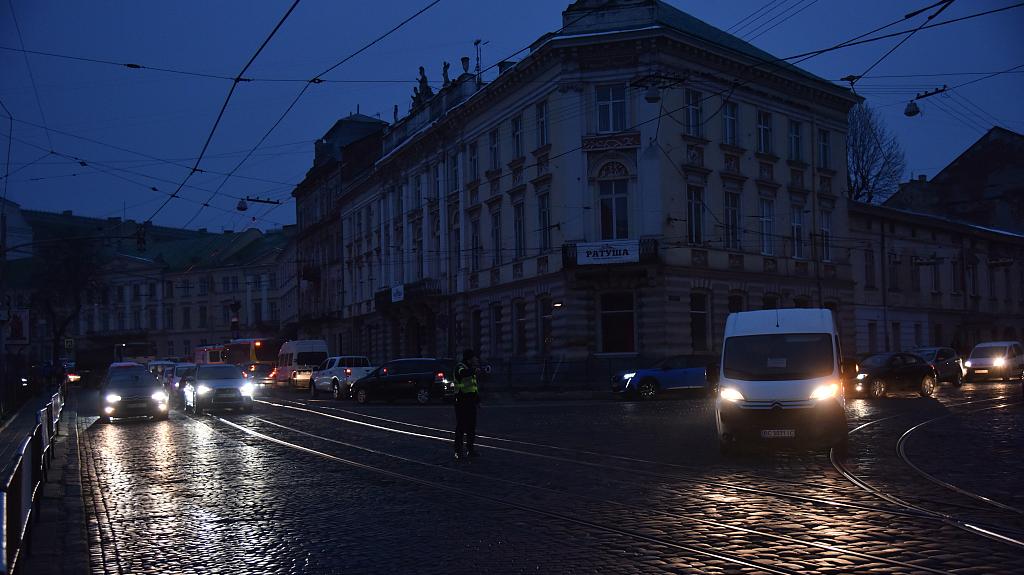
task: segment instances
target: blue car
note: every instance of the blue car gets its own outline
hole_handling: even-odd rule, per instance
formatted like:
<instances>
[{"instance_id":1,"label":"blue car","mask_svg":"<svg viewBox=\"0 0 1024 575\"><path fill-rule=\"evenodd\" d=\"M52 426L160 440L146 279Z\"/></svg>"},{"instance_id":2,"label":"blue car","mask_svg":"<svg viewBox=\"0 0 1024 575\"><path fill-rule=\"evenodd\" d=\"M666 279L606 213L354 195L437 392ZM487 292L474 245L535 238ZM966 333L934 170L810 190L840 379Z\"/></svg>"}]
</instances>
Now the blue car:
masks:
<instances>
[{"instance_id":1,"label":"blue car","mask_svg":"<svg viewBox=\"0 0 1024 575\"><path fill-rule=\"evenodd\" d=\"M623 397L634 397L644 400L654 399L661 392L676 390L703 389L709 395L714 394L717 377L718 356L674 356L663 359L650 368L619 372L612 378L611 391Z\"/></svg>"}]
</instances>

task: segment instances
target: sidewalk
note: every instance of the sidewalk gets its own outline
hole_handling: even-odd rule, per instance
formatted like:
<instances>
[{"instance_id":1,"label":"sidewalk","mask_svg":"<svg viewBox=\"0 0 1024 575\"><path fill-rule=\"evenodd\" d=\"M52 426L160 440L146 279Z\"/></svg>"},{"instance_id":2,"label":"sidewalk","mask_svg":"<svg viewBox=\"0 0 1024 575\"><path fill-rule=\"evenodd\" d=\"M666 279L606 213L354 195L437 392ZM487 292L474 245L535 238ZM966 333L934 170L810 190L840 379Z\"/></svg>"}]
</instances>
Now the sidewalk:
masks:
<instances>
[{"instance_id":1,"label":"sidewalk","mask_svg":"<svg viewBox=\"0 0 1024 575\"><path fill-rule=\"evenodd\" d=\"M19 575L76 575L89 573L90 568L86 521L81 489L76 401L69 398L60 421L60 434L54 444L54 458L36 510L37 515L31 529L29 553L23 556L16 568Z\"/></svg>"}]
</instances>

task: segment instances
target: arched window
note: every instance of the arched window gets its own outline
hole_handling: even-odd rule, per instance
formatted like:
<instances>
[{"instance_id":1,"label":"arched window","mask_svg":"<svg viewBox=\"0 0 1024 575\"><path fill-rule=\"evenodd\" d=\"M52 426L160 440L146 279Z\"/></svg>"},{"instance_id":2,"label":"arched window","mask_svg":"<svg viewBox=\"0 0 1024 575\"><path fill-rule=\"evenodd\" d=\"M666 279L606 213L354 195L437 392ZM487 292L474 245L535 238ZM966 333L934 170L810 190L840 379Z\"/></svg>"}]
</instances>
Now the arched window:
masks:
<instances>
[{"instance_id":1,"label":"arched window","mask_svg":"<svg viewBox=\"0 0 1024 575\"><path fill-rule=\"evenodd\" d=\"M625 239L629 238L629 172L624 164L614 161L610 161L601 166L597 174L597 180L600 208L600 225L601 239L606 240Z\"/></svg>"}]
</instances>

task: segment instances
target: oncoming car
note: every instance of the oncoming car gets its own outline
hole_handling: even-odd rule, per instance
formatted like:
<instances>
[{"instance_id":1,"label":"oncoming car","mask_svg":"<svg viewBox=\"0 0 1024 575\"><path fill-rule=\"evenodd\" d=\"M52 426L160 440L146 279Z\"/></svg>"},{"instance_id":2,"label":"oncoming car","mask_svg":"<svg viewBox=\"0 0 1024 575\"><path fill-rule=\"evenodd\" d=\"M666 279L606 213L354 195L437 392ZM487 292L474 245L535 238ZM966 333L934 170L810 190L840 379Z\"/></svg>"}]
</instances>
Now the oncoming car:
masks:
<instances>
[{"instance_id":1,"label":"oncoming car","mask_svg":"<svg viewBox=\"0 0 1024 575\"><path fill-rule=\"evenodd\" d=\"M970 382L991 381L1007 381L1024 378L1024 352L1019 342L1014 341L983 342L978 344L972 350L968 360L964 364L967 369L965 379Z\"/></svg>"},{"instance_id":2,"label":"oncoming car","mask_svg":"<svg viewBox=\"0 0 1024 575\"><path fill-rule=\"evenodd\" d=\"M728 316L723 347L718 397L715 402L718 439L721 450L728 453L735 444L758 441L811 443L845 449L847 437L847 423L841 375L842 367L838 333L831 311L826 309L781 309L734 313Z\"/></svg>"},{"instance_id":3,"label":"oncoming car","mask_svg":"<svg viewBox=\"0 0 1024 575\"><path fill-rule=\"evenodd\" d=\"M200 414L207 410L224 409L239 409L251 413L254 405L253 396L256 387L243 374L237 366L226 364L203 364L196 367L195 374L185 378L184 399L185 411L190 411L195 414Z\"/></svg>"},{"instance_id":4,"label":"oncoming car","mask_svg":"<svg viewBox=\"0 0 1024 575\"><path fill-rule=\"evenodd\" d=\"M613 378L611 384L611 391L623 397L634 397L644 400L652 399L661 392L700 389L712 394L715 388L714 382L717 378L717 358L706 356L686 356L680 355L666 358L645 369L630 370L617 373Z\"/></svg>"},{"instance_id":5,"label":"oncoming car","mask_svg":"<svg viewBox=\"0 0 1024 575\"><path fill-rule=\"evenodd\" d=\"M102 413L108 423L118 418L143 417L151 417L155 419L167 419L169 398L163 386L152 373L140 365L135 367L123 367L109 371L101 386L100 397L103 406Z\"/></svg>"}]
</instances>

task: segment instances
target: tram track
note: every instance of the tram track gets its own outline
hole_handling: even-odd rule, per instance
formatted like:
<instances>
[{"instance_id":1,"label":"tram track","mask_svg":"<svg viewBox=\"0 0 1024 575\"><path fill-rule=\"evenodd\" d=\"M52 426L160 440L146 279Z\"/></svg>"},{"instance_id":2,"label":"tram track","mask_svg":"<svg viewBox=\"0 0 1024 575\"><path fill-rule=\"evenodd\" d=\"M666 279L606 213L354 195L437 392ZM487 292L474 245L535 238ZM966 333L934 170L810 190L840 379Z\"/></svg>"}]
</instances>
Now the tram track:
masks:
<instances>
[{"instance_id":1,"label":"tram track","mask_svg":"<svg viewBox=\"0 0 1024 575\"><path fill-rule=\"evenodd\" d=\"M732 524L687 514L656 510L618 501L466 470L462 468L443 465L313 433L260 417L251 419L278 429L294 437L275 436L223 418L214 417L220 422L259 439L342 463L432 488L473 497L586 527L634 537L689 552L775 573L791 573L795 571L727 553L700 548L659 537L651 537L626 528L546 509L512 500L507 497L498 497L386 469L300 444L295 435L450 474L454 474L509 486L548 493L562 499L566 497L573 498L650 516L685 522L723 530L719 537L725 538L738 532L749 537L795 545L822 552L839 553L847 560L854 558L873 564L883 564L896 569L914 573L932 573L943 574L951 572L920 565L920 561L910 562L865 552L838 545Z\"/></svg>"}]
</instances>

